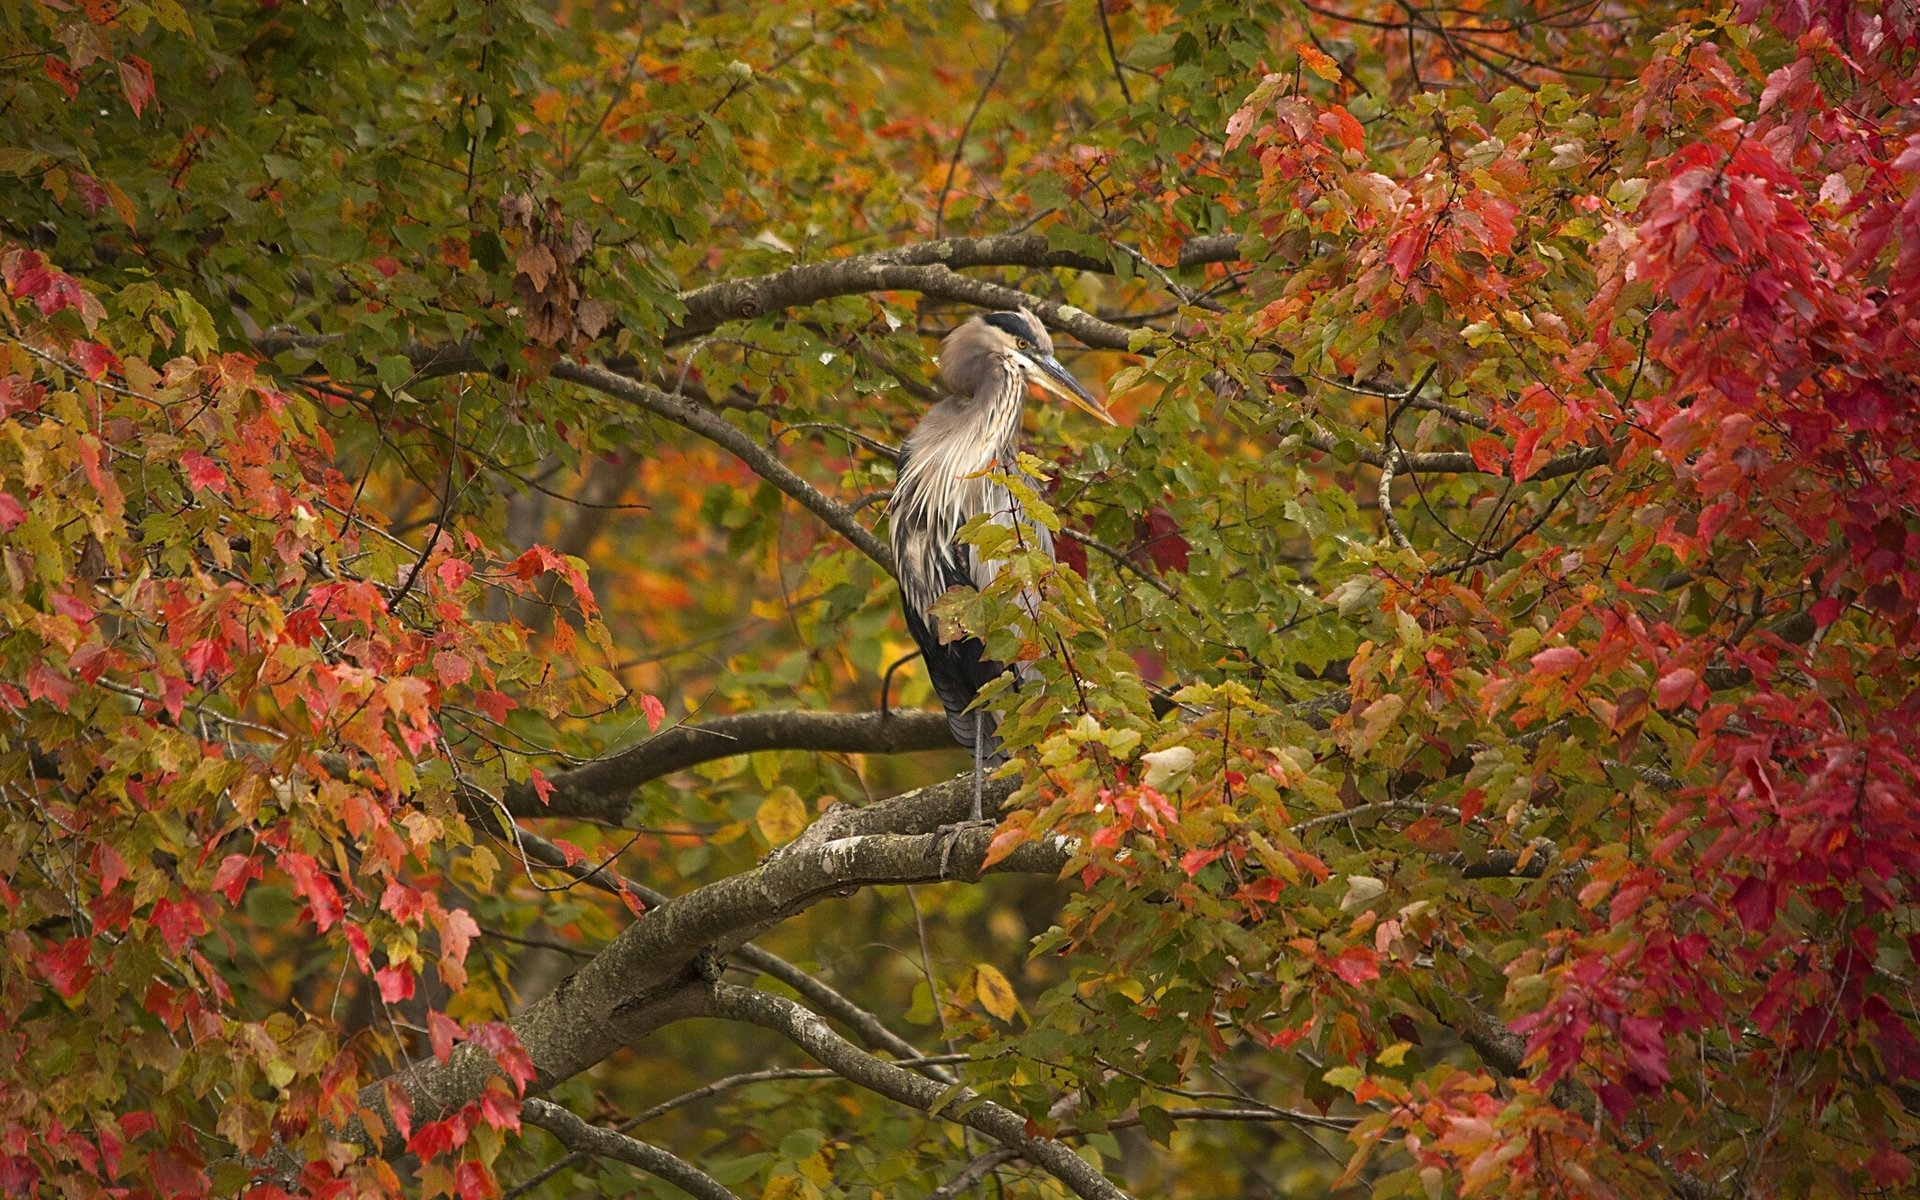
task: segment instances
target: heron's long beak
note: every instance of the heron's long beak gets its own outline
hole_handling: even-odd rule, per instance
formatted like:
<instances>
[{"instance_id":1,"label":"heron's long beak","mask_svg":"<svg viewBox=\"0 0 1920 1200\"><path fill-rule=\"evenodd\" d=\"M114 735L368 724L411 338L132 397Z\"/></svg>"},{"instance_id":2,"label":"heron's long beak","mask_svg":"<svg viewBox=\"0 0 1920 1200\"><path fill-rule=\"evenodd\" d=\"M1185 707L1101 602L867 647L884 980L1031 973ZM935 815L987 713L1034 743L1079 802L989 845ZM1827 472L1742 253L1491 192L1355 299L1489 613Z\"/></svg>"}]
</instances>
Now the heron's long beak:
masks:
<instances>
[{"instance_id":1,"label":"heron's long beak","mask_svg":"<svg viewBox=\"0 0 1920 1200\"><path fill-rule=\"evenodd\" d=\"M1074 405L1108 425L1118 425L1118 422L1102 403L1089 393L1057 359L1050 355L1038 355L1027 359L1036 368L1030 377L1048 392Z\"/></svg>"}]
</instances>

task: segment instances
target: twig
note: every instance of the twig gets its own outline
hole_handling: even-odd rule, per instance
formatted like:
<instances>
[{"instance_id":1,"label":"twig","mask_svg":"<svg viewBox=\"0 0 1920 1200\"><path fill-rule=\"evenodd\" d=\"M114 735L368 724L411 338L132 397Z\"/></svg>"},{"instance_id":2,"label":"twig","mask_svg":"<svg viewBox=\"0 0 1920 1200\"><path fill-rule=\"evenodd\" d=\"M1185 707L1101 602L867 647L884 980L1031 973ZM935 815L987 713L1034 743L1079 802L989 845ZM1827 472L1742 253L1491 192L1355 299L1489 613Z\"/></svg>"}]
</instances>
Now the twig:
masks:
<instances>
[{"instance_id":1,"label":"twig","mask_svg":"<svg viewBox=\"0 0 1920 1200\"><path fill-rule=\"evenodd\" d=\"M951 1200L971 1190L979 1181L998 1167L1021 1157L1020 1152L1008 1147L1000 1146L976 1156L968 1162L957 1175L928 1195L928 1200Z\"/></svg>"},{"instance_id":2,"label":"twig","mask_svg":"<svg viewBox=\"0 0 1920 1200\"><path fill-rule=\"evenodd\" d=\"M1124 73L1117 51L1104 0L1092 0L1098 14L1109 58L1113 68L1115 77L1125 101L1129 106L1134 102L1124 77Z\"/></svg>"}]
</instances>

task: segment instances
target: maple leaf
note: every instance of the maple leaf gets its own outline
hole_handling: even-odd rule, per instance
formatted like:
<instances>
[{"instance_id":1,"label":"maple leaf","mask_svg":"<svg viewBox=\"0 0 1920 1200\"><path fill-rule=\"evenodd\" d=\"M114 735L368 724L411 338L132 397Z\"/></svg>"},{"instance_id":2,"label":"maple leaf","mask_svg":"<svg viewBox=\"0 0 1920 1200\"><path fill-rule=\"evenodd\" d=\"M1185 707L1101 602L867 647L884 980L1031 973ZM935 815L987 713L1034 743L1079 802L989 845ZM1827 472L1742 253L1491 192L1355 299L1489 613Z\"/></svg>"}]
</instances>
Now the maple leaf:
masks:
<instances>
[{"instance_id":1,"label":"maple leaf","mask_svg":"<svg viewBox=\"0 0 1920 1200\"><path fill-rule=\"evenodd\" d=\"M120 60L117 65L123 95L137 117L141 115L148 104L154 100L155 92L153 69L147 61L139 57L130 55Z\"/></svg>"},{"instance_id":2,"label":"maple leaf","mask_svg":"<svg viewBox=\"0 0 1920 1200\"><path fill-rule=\"evenodd\" d=\"M398 1003L413 996L415 988L415 978L412 969L404 964L394 964L375 970L374 975L382 1001L389 1004Z\"/></svg>"},{"instance_id":3,"label":"maple leaf","mask_svg":"<svg viewBox=\"0 0 1920 1200\"><path fill-rule=\"evenodd\" d=\"M184 1200L201 1197L208 1193L210 1181L204 1171L204 1161L193 1148L184 1146L168 1146L149 1154L146 1165L147 1179L161 1196L173 1200Z\"/></svg>"},{"instance_id":4,"label":"maple leaf","mask_svg":"<svg viewBox=\"0 0 1920 1200\"><path fill-rule=\"evenodd\" d=\"M503 1079L494 1078L488 1081L477 1103L477 1114L480 1120L493 1128L513 1131L520 1128L521 1102L514 1093L514 1086Z\"/></svg>"},{"instance_id":5,"label":"maple leaf","mask_svg":"<svg viewBox=\"0 0 1920 1200\"><path fill-rule=\"evenodd\" d=\"M1531 657L1530 661L1535 677L1550 678L1568 673L1582 664L1586 657L1577 647L1563 646L1540 651Z\"/></svg>"},{"instance_id":6,"label":"maple leaf","mask_svg":"<svg viewBox=\"0 0 1920 1200\"><path fill-rule=\"evenodd\" d=\"M1677 667L1660 675L1655 690L1655 700L1659 707L1667 709L1675 708L1688 701L1693 695L1699 684L1698 672L1688 667Z\"/></svg>"},{"instance_id":7,"label":"maple leaf","mask_svg":"<svg viewBox=\"0 0 1920 1200\"><path fill-rule=\"evenodd\" d=\"M75 339L70 349L70 355L91 380L99 381L110 373L115 373L121 370L120 358L106 347L94 342L83 339Z\"/></svg>"},{"instance_id":8,"label":"maple leaf","mask_svg":"<svg viewBox=\"0 0 1920 1200\"><path fill-rule=\"evenodd\" d=\"M1332 970L1344 981L1356 987L1379 977L1378 958L1374 951L1364 946L1352 946L1342 951L1332 961Z\"/></svg>"},{"instance_id":9,"label":"maple leaf","mask_svg":"<svg viewBox=\"0 0 1920 1200\"><path fill-rule=\"evenodd\" d=\"M433 569L446 590L451 591L457 590L473 573L473 566L464 560L449 557L441 559Z\"/></svg>"},{"instance_id":10,"label":"maple leaf","mask_svg":"<svg viewBox=\"0 0 1920 1200\"><path fill-rule=\"evenodd\" d=\"M156 901L150 918L153 928L160 933L167 946L177 953L183 950L191 939L207 932L208 925L198 897L186 896L181 898L164 897Z\"/></svg>"},{"instance_id":11,"label":"maple leaf","mask_svg":"<svg viewBox=\"0 0 1920 1200\"><path fill-rule=\"evenodd\" d=\"M72 999L84 989L95 973L90 958L92 946L89 938L73 937L55 948L36 953L34 961L41 973L62 997Z\"/></svg>"},{"instance_id":12,"label":"maple leaf","mask_svg":"<svg viewBox=\"0 0 1920 1200\"><path fill-rule=\"evenodd\" d=\"M536 1077L537 1073L530 1055L509 1026L502 1022L492 1021L474 1026L468 1030L467 1040L487 1051L493 1058L503 1073L521 1093Z\"/></svg>"},{"instance_id":13,"label":"maple leaf","mask_svg":"<svg viewBox=\"0 0 1920 1200\"><path fill-rule=\"evenodd\" d=\"M493 1200L500 1195L498 1185L491 1170L486 1164L469 1160L460 1163L454 1171L454 1193L461 1200ZM495 1121L493 1113L486 1114L490 1123L496 1127L516 1131L520 1128L517 1104L512 1106L512 1117L510 1121L504 1117Z\"/></svg>"},{"instance_id":14,"label":"maple leaf","mask_svg":"<svg viewBox=\"0 0 1920 1200\"><path fill-rule=\"evenodd\" d=\"M446 910L444 916L438 923L443 945L443 955L457 964L464 961L472 941L480 934L480 928L470 913L464 908L453 907Z\"/></svg>"},{"instance_id":15,"label":"maple leaf","mask_svg":"<svg viewBox=\"0 0 1920 1200\"><path fill-rule=\"evenodd\" d=\"M191 486L197 489L223 493L229 488L226 473L214 460L196 451L187 451L181 455L181 465Z\"/></svg>"},{"instance_id":16,"label":"maple leaf","mask_svg":"<svg viewBox=\"0 0 1920 1200\"><path fill-rule=\"evenodd\" d=\"M27 672L27 697L32 700L48 699L61 711L66 711L76 689L73 683L44 664L36 663Z\"/></svg>"},{"instance_id":17,"label":"maple leaf","mask_svg":"<svg viewBox=\"0 0 1920 1200\"><path fill-rule=\"evenodd\" d=\"M459 653L449 650L441 650L434 653L433 662L436 676L443 685L454 686L465 682L472 677L473 669L471 661Z\"/></svg>"},{"instance_id":18,"label":"maple leaf","mask_svg":"<svg viewBox=\"0 0 1920 1200\"><path fill-rule=\"evenodd\" d=\"M212 882L212 887L226 896L230 904L238 904L249 880L261 878L263 874L262 866L253 856L231 854L224 857Z\"/></svg>"},{"instance_id":19,"label":"maple leaf","mask_svg":"<svg viewBox=\"0 0 1920 1200\"><path fill-rule=\"evenodd\" d=\"M449 1152L464 1144L469 1133L465 1124L454 1118L420 1124L407 1139L406 1146L408 1152L424 1159L432 1159Z\"/></svg>"},{"instance_id":20,"label":"maple leaf","mask_svg":"<svg viewBox=\"0 0 1920 1200\"><path fill-rule=\"evenodd\" d=\"M294 882L297 893L307 900L309 915L319 931L324 932L343 916L344 911L338 892L311 856L300 852L290 852L281 857L280 864Z\"/></svg>"},{"instance_id":21,"label":"maple leaf","mask_svg":"<svg viewBox=\"0 0 1920 1200\"><path fill-rule=\"evenodd\" d=\"M473 703L488 717L496 723L505 722L509 710L518 707L517 703L505 694L493 689L477 689L472 695Z\"/></svg>"},{"instance_id":22,"label":"maple leaf","mask_svg":"<svg viewBox=\"0 0 1920 1200\"><path fill-rule=\"evenodd\" d=\"M225 647L219 642L211 638L202 638L190 645L181 658L190 680L205 682L210 675L226 673L230 667L230 661Z\"/></svg>"},{"instance_id":23,"label":"maple leaf","mask_svg":"<svg viewBox=\"0 0 1920 1200\"><path fill-rule=\"evenodd\" d=\"M449 1060L453 1045L464 1035L458 1023L438 1010L433 1010L428 1013L428 1030L433 1053L437 1060L444 1063Z\"/></svg>"}]
</instances>

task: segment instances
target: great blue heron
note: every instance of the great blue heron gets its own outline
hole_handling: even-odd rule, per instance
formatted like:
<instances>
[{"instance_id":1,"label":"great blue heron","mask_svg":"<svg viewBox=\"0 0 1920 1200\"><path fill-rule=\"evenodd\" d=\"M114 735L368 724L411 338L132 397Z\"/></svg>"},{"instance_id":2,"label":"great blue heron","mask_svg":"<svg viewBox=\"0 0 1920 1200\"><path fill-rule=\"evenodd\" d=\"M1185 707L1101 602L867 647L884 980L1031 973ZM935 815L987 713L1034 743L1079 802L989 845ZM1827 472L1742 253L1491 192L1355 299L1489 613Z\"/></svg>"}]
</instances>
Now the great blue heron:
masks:
<instances>
[{"instance_id":1,"label":"great blue heron","mask_svg":"<svg viewBox=\"0 0 1920 1200\"><path fill-rule=\"evenodd\" d=\"M982 777L988 762L1002 761L991 715L972 707L980 690L1007 668L985 657L984 643L973 637L944 640L932 607L945 592L956 585L985 589L1004 565L955 540L962 526L982 513L1018 532L1024 543L1051 557L1052 539L1048 529L1028 520L1017 499L991 473L1016 473L1023 401L1031 382L1111 425L1118 423L1054 356L1051 338L1038 320L1026 311L1002 311L976 316L957 327L942 341L938 373L950 395L930 408L899 451L897 482L889 505L891 538L907 625L921 649L933 687L945 707L953 737L974 754L973 820L982 818ZM1037 615L1039 597L1029 594L1021 599L1030 615Z\"/></svg>"}]
</instances>

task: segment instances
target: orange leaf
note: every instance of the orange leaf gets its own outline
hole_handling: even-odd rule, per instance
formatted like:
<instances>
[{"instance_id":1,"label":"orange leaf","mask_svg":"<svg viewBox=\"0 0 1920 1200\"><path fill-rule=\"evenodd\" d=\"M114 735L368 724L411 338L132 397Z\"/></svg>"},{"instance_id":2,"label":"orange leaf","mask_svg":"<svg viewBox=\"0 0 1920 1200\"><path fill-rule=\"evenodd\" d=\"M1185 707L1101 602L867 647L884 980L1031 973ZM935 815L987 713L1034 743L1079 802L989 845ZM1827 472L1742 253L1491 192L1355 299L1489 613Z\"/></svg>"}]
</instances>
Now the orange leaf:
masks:
<instances>
[{"instance_id":1,"label":"orange leaf","mask_svg":"<svg viewBox=\"0 0 1920 1200\"><path fill-rule=\"evenodd\" d=\"M1302 64L1316 75L1329 82L1336 82L1340 77L1340 69L1338 63L1333 58L1312 45L1305 43L1296 43L1295 50Z\"/></svg>"}]
</instances>

